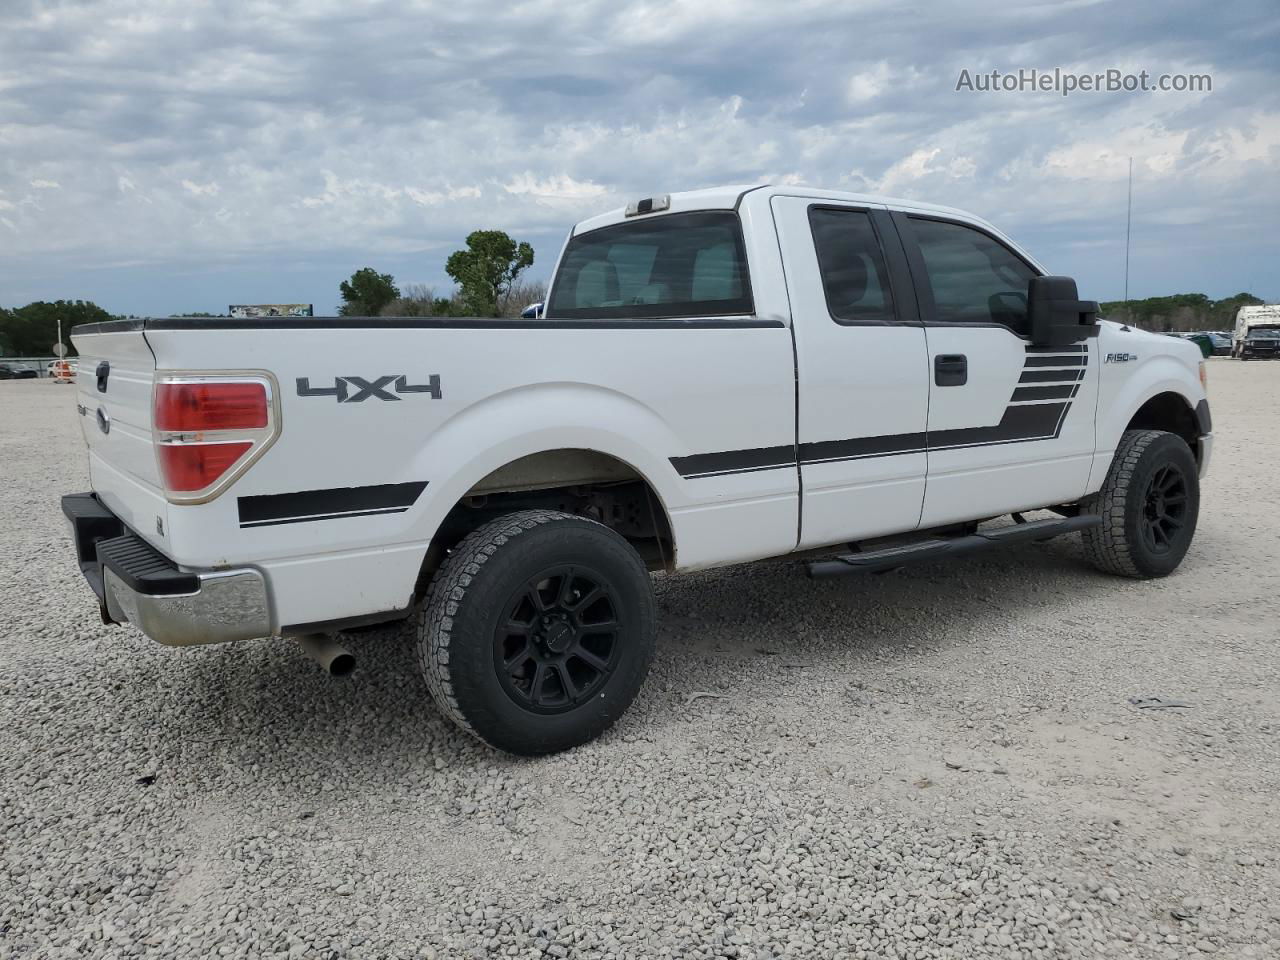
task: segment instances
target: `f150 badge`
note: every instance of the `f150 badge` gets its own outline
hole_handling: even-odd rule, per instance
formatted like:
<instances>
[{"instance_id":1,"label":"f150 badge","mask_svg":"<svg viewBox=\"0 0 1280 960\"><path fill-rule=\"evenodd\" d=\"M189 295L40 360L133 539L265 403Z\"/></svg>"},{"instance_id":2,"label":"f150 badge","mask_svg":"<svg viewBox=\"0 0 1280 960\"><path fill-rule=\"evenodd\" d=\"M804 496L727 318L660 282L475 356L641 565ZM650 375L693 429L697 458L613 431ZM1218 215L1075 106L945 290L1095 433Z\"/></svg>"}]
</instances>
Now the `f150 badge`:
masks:
<instances>
[{"instance_id":1,"label":"f150 badge","mask_svg":"<svg viewBox=\"0 0 1280 960\"><path fill-rule=\"evenodd\" d=\"M1106 353L1104 362L1109 363L1120 363L1134 361L1138 360L1138 355L1133 353L1125 352Z\"/></svg>"},{"instance_id":2,"label":"f150 badge","mask_svg":"<svg viewBox=\"0 0 1280 960\"><path fill-rule=\"evenodd\" d=\"M440 375L431 374L426 384L409 384L407 375L387 375L368 379L356 376L335 376L333 387L312 387L308 377L296 378L297 395L301 397L334 397L338 403L356 403L371 398L387 401L400 401L403 395L428 394L434 399L442 399Z\"/></svg>"}]
</instances>

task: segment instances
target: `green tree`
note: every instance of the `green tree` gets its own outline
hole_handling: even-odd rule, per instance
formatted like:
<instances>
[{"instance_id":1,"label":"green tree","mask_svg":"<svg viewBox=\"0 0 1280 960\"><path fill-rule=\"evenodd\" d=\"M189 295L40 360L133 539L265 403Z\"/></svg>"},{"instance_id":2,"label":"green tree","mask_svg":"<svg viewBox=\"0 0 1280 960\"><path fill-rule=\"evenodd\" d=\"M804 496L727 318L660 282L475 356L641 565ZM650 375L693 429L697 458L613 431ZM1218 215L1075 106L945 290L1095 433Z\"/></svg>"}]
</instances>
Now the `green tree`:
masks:
<instances>
[{"instance_id":1,"label":"green tree","mask_svg":"<svg viewBox=\"0 0 1280 960\"><path fill-rule=\"evenodd\" d=\"M59 300L54 302L36 301L21 307L6 310L0 308L0 340L9 356L50 356L58 334L58 324L61 319L62 339L70 348L70 354L74 356L75 351L70 339L71 330L78 325L115 319L108 311L89 301L78 300L70 301Z\"/></svg>"},{"instance_id":2,"label":"green tree","mask_svg":"<svg viewBox=\"0 0 1280 960\"><path fill-rule=\"evenodd\" d=\"M338 312L343 316L379 316L382 309L400 297L400 292L396 286L392 274L378 274L374 269L366 267L356 271L348 281L343 281L340 285L340 294L344 302Z\"/></svg>"},{"instance_id":3,"label":"green tree","mask_svg":"<svg viewBox=\"0 0 1280 960\"><path fill-rule=\"evenodd\" d=\"M450 255L446 263L446 272L460 286L462 299L468 311L477 316L499 316L499 306L510 287L522 271L534 263L534 251L528 242L518 243L502 230L476 230L466 238L467 249L456 251Z\"/></svg>"}]
</instances>

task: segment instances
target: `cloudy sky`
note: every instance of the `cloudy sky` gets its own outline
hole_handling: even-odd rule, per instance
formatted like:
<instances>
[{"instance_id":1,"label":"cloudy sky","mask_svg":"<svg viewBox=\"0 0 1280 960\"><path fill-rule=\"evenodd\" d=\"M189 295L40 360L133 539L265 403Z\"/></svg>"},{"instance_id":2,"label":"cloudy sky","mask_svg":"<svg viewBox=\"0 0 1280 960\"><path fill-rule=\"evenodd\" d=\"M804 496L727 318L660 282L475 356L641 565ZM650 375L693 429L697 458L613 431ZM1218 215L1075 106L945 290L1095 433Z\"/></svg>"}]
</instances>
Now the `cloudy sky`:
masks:
<instances>
[{"instance_id":1,"label":"cloudy sky","mask_svg":"<svg viewBox=\"0 0 1280 960\"><path fill-rule=\"evenodd\" d=\"M474 227L498 227L535 245L534 277L545 277L571 223L639 196L724 183L789 182L931 200L976 211L1022 241L1054 271L1078 276L1083 295L1109 300L1122 294L1127 157L1135 158L1131 295L1202 291L1217 298L1245 289L1280 300L1280 19L1274 0L1073 0L895 4L862 0L285 0L0 0L0 306L40 299L89 298L120 314L221 311L231 302L314 302L318 313L333 312L340 280L365 264L446 291L443 260ZM1210 73L1210 93L956 92L960 73L1058 68L1081 72Z\"/></svg>"}]
</instances>

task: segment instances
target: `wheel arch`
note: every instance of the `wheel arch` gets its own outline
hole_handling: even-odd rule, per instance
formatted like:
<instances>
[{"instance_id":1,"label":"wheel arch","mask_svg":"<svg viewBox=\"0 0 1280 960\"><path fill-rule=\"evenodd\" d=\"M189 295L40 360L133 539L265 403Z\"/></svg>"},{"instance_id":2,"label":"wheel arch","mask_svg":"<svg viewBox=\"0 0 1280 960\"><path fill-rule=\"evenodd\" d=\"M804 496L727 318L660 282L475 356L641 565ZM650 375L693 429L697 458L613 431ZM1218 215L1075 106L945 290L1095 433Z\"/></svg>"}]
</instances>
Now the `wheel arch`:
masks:
<instances>
[{"instance_id":1,"label":"wheel arch","mask_svg":"<svg viewBox=\"0 0 1280 960\"><path fill-rule=\"evenodd\" d=\"M474 529L505 514L527 509L545 509L587 517L613 529L634 546L650 570L674 570L677 546L670 510L657 485L640 469L616 454L589 447L563 447L524 454L504 462L480 477L448 505L424 555L415 590L415 601L423 596L432 576L451 548Z\"/></svg>"},{"instance_id":2,"label":"wheel arch","mask_svg":"<svg viewBox=\"0 0 1280 960\"><path fill-rule=\"evenodd\" d=\"M1142 403L1129 419L1124 431L1144 429L1162 430L1179 436L1186 442L1199 460L1199 443L1200 431L1194 407L1191 401L1181 393L1173 390L1165 390L1151 396Z\"/></svg>"},{"instance_id":3,"label":"wheel arch","mask_svg":"<svg viewBox=\"0 0 1280 960\"><path fill-rule=\"evenodd\" d=\"M1157 355L1144 362L1118 383L1108 386L1104 380L1100 395L1096 424L1096 451L1109 459L1115 452L1125 431L1131 429L1166 429L1184 438L1195 451L1199 434L1195 413L1196 406L1207 397L1196 378L1194 367L1189 368L1177 358L1166 355Z\"/></svg>"},{"instance_id":4,"label":"wheel arch","mask_svg":"<svg viewBox=\"0 0 1280 960\"><path fill-rule=\"evenodd\" d=\"M683 502L677 474L661 452L681 449L675 433L657 413L636 398L610 388L578 382L554 382L524 386L483 397L436 427L413 455L415 475L431 478L415 527L426 546L413 594L417 600L448 549L476 526L501 512L542 507L590 516L619 529L613 508L625 506L632 522L618 531L632 541L652 569L673 569L678 545L674 515ZM638 498L652 520L652 531L636 527Z\"/></svg>"}]
</instances>

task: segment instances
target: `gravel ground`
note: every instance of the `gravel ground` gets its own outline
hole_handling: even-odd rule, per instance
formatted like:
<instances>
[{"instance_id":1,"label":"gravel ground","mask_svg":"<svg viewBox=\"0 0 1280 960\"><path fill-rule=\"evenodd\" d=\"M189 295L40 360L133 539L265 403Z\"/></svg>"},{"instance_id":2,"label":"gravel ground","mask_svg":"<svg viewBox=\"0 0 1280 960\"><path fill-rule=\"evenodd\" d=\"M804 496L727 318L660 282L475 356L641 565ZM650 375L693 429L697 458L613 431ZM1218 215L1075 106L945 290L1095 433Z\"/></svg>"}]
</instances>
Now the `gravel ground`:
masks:
<instances>
[{"instance_id":1,"label":"gravel ground","mask_svg":"<svg viewBox=\"0 0 1280 960\"><path fill-rule=\"evenodd\" d=\"M866 579L811 582L793 564L771 563L657 581L662 620L656 667L633 709L605 738L569 754L531 762L495 754L457 731L432 708L410 652L388 635L360 641L361 669L349 681L330 681L288 641L170 651L130 629L103 627L71 556L56 497L87 487L71 388L40 382L0 382L0 611L0 957L877 957L1280 957L1280 777L1277 628L1280 600L1280 518L1256 505L1274 489L1280 460L1280 364L1211 364L1217 446L1198 538L1180 572L1161 582L1131 583L1092 572L1074 538ZM1179 698L1187 709L1137 710L1128 697Z\"/></svg>"}]
</instances>

